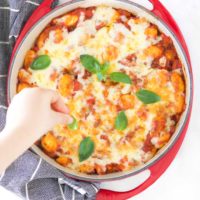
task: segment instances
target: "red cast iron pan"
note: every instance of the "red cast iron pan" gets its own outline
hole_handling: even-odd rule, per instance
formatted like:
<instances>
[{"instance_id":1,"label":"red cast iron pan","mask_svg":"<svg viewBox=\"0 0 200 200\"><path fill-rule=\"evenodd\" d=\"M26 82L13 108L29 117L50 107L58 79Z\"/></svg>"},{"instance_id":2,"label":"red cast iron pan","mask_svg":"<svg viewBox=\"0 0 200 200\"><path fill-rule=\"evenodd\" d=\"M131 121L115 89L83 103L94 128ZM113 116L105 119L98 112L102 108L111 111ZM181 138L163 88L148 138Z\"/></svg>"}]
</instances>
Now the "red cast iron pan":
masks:
<instances>
[{"instance_id":1,"label":"red cast iron pan","mask_svg":"<svg viewBox=\"0 0 200 200\"><path fill-rule=\"evenodd\" d=\"M180 148L184 138L187 131L188 126L191 113L192 106L190 104L188 117L183 129L178 139L168 152L160 159L155 163L148 168L151 172L151 174L147 180L136 188L130 191L126 192L115 192L107 190L100 190L97 196L97 200L124 200L128 198L132 197L138 194L143 191L155 182L165 171L169 166L175 157L177 153ZM190 58L187 46L182 34L178 26L175 21L171 15L161 3L157 0L149 0L152 4L154 8L150 11L158 17L164 22L165 22L178 39L183 49L185 54L188 61L189 69L191 77L192 86L193 84L192 71ZM44 0L40 6L36 9L28 20L20 34L15 44L12 54L10 63L12 63L15 54L18 47L29 30L39 19L48 13L52 10L51 6L54 0ZM191 103L192 105L193 92L191 90Z\"/></svg>"}]
</instances>

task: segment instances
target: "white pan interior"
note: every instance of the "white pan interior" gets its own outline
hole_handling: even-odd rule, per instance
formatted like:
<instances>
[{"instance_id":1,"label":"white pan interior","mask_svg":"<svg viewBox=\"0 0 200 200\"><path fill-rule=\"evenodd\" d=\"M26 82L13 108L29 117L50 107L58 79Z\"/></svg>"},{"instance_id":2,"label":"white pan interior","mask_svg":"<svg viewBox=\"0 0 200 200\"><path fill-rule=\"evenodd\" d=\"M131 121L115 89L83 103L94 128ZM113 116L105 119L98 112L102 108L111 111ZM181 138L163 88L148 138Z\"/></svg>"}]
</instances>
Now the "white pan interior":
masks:
<instances>
[{"instance_id":1,"label":"white pan interior","mask_svg":"<svg viewBox=\"0 0 200 200\"><path fill-rule=\"evenodd\" d=\"M165 34L171 36L177 51L185 67L184 72L185 72L186 86L186 108L181 118L177 127L176 131L166 146L161 149L151 160L144 165L136 169L126 172L121 172L105 175L87 175L70 170L63 167L58 164L52 159L42 152L37 146L33 146L32 149L43 158L54 166L63 171L68 175L75 178L80 179L91 181L96 181L111 180L123 178L137 173L145 169L146 169L167 152L172 145L174 144L180 133L181 133L188 116L189 107L191 99L191 89L192 85L191 80L191 73L189 67L188 62L184 53L174 34L170 31L166 25L144 8L138 5L131 2L124 1L118 0L86 0L80 1L82 0L71 3L68 3L61 6L52 11L44 17L39 20L37 24L33 26L27 34L19 47L11 64L11 66L8 84L8 98L9 102L16 93L17 75L20 68L22 67L24 58L26 53L31 47L39 34L52 19L69 11L78 7L86 7L93 6L101 4L108 5L118 8L124 9L139 15L144 16L152 22L156 24Z\"/></svg>"}]
</instances>

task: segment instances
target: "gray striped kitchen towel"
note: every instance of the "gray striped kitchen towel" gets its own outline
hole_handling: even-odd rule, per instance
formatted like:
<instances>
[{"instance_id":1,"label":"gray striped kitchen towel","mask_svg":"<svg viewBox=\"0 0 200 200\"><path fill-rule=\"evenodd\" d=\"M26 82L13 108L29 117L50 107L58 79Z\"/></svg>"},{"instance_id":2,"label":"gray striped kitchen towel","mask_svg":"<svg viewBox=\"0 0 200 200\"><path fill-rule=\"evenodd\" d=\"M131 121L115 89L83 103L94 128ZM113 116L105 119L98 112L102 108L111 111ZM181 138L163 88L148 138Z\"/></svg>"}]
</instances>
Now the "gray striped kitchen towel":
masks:
<instances>
[{"instance_id":1,"label":"gray striped kitchen towel","mask_svg":"<svg viewBox=\"0 0 200 200\"><path fill-rule=\"evenodd\" d=\"M0 185L13 192L24 199L33 200L71 200L94 199L100 187L98 183L89 183L68 178L61 172L50 165L39 157L39 156L28 150L28 151L18 158L12 165L8 167L4 173L0 175ZM5 119L7 107L6 106L6 79L7 77L9 60L13 45L20 32L21 28L32 12L43 0L0 0L0 131L2 130L5 124Z\"/></svg>"}]
</instances>

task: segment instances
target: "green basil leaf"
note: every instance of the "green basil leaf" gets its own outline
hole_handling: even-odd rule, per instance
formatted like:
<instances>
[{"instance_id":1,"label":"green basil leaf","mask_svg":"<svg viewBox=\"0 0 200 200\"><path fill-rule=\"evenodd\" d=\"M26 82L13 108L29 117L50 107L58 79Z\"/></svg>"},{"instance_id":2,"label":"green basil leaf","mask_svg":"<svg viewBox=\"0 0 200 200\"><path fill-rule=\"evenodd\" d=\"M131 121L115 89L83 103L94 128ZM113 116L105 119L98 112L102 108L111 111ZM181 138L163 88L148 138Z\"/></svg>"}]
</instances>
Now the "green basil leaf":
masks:
<instances>
[{"instance_id":1,"label":"green basil leaf","mask_svg":"<svg viewBox=\"0 0 200 200\"><path fill-rule=\"evenodd\" d=\"M70 124L68 124L68 128L71 130L77 130L78 128L78 124L77 120L73 117L73 122Z\"/></svg>"},{"instance_id":2,"label":"green basil leaf","mask_svg":"<svg viewBox=\"0 0 200 200\"><path fill-rule=\"evenodd\" d=\"M109 63L108 62L104 63L102 66L101 64L100 72L97 72L97 77L99 81L105 81L106 79L106 73L109 67Z\"/></svg>"},{"instance_id":3,"label":"green basil leaf","mask_svg":"<svg viewBox=\"0 0 200 200\"><path fill-rule=\"evenodd\" d=\"M106 79L106 74L105 76L102 72L98 72L97 75L98 80L101 81L105 81Z\"/></svg>"},{"instance_id":4,"label":"green basil leaf","mask_svg":"<svg viewBox=\"0 0 200 200\"><path fill-rule=\"evenodd\" d=\"M101 68L101 72L104 74L108 71L109 67L110 66L108 62L104 62L106 63L102 64Z\"/></svg>"},{"instance_id":5,"label":"green basil leaf","mask_svg":"<svg viewBox=\"0 0 200 200\"><path fill-rule=\"evenodd\" d=\"M97 59L90 55L86 54L82 55L80 57L81 64L90 72L95 74L100 71L101 67L101 66Z\"/></svg>"},{"instance_id":6,"label":"green basil leaf","mask_svg":"<svg viewBox=\"0 0 200 200\"><path fill-rule=\"evenodd\" d=\"M101 81L104 79L104 75L100 72L98 72L97 75L98 80Z\"/></svg>"},{"instance_id":7,"label":"green basil leaf","mask_svg":"<svg viewBox=\"0 0 200 200\"><path fill-rule=\"evenodd\" d=\"M95 147L94 143L91 139L90 137L86 137L86 138L82 140L79 146L79 161L81 162L87 159L91 156L93 152Z\"/></svg>"},{"instance_id":8,"label":"green basil leaf","mask_svg":"<svg viewBox=\"0 0 200 200\"><path fill-rule=\"evenodd\" d=\"M36 70L46 69L51 64L51 60L49 56L47 55L42 55L40 56L39 56L35 59L31 65L31 69Z\"/></svg>"},{"instance_id":9,"label":"green basil leaf","mask_svg":"<svg viewBox=\"0 0 200 200\"><path fill-rule=\"evenodd\" d=\"M128 120L126 116L124 111L120 111L122 112L119 112L115 120L115 128L118 130L122 130L126 129L126 128L128 125Z\"/></svg>"},{"instance_id":10,"label":"green basil leaf","mask_svg":"<svg viewBox=\"0 0 200 200\"><path fill-rule=\"evenodd\" d=\"M161 97L155 93L151 91L143 89L142 89L136 92L136 94L137 98L145 104L150 104L155 103L161 100Z\"/></svg>"},{"instance_id":11,"label":"green basil leaf","mask_svg":"<svg viewBox=\"0 0 200 200\"><path fill-rule=\"evenodd\" d=\"M110 74L110 79L115 82L122 82L123 83L132 84L132 82L131 78L127 75L123 73L119 72L114 72Z\"/></svg>"}]
</instances>

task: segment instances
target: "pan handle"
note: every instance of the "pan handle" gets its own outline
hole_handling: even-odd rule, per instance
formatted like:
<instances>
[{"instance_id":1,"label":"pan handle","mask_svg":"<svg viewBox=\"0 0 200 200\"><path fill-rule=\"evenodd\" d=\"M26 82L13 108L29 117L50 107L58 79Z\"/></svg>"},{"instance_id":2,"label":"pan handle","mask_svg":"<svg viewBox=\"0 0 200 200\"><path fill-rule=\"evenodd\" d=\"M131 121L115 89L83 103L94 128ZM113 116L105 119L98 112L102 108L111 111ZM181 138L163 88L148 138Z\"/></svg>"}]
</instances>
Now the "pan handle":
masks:
<instances>
[{"instance_id":1,"label":"pan handle","mask_svg":"<svg viewBox=\"0 0 200 200\"><path fill-rule=\"evenodd\" d=\"M149 178L140 185L134 189L130 191L126 192L115 192L107 190L100 190L100 191L97 195L97 196L96 200L100 200L104 199L109 200L116 200L116 196L117 196L117 200L124 200L132 197L140 193L146 189L154 183L167 169L173 160L177 153L180 148L186 133L188 127L190 115L192 113L190 112L187 123L185 125L183 131L176 142L171 148L168 153L164 156L158 161L154 164L148 168L150 170L150 174Z\"/></svg>"},{"instance_id":2,"label":"pan handle","mask_svg":"<svg viewBox=\"0 0 200 200\"><path fill-rule=\"evenodd\" d=\"M163 5L159 0L148 0L152 3L153 7L152 12L156 15L160 17L166 24L167 22L168 27L169 25L171 29L172 28L175 33L181 34L180 31L180 30L176 23L169 12Z\"/></svg>"}]
</instances>

